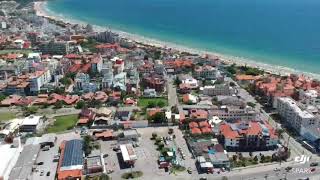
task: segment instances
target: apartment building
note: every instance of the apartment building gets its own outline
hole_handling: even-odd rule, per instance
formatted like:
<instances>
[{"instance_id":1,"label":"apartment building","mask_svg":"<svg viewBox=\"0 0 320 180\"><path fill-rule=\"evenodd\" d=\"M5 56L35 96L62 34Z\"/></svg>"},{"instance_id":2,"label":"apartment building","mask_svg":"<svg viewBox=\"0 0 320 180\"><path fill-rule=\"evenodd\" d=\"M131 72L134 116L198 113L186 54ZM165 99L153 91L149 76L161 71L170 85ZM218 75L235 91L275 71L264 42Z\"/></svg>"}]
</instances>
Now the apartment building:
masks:
<instances>
[{"instance_id":1,"label":"apartment building","mask_svg":"<svg viewBox=\"0 0 320 180\"><path fill-rule=\"evenodd\" d=\"M274 128L267 122L248 121L244 122L243 121L239 121L235 123L222 123L219 128L219 140L224 146L227 150L232 151L239 151L248 150L252 151L259 150L268 150L276 148L279 141L279 139L276 133Z\"/></svg>"},{"instance_id":2,"label":"apartment building","mask_svg":"<svg viewBox=\"0 0 320 180\"><path fill-rule=\"evenodd\" d=\"M213 86L205 86L202 88L200 88L200 89L204 95L213 96L221 96L221 95L225 96L229 96L237 93L237 90L229 85L230 84L217 84Z\"/></svg>"},{"instance_id":3,"label":"apartment building","mask_svg":"<svg viewBox=\"0 0 320 180\"><path fill-rule=\"evenodd\" d=\"M320 93L319 95L318 91L314 90L307 90L305 91L301 89L299 92L299 98L300 102L308 106L319 106L320 104Z\"/></svg>"},{"instance_id":4,"label":"apartment building","mask_svg":"<svg viewBox=\"0 0 320 180\"><path fill-rule=\"evenodd\" d=\"M39 45L39 49L42 53L42 54L59 55L64 55L68 54L70 50L69 43L70 42L63 41L59 42L49 41L51 42L46 42Z\"/></svg>"},{"instance_id":5,"label":"apartment building","mask_svg":"<svg viewBox=\"0 0 320 180\"><path fill-rule=\"evenodd\" d=\"M302 110L292 98L286 97L280 97L276 99L276 107L279 114L283 119L286 123L299 133L301 132L301 127L304 126L311 126L318 125L318 121L316 117L311 113L305 110Z\"/></svg>"},{"instance_id":6,"label":"apartment building","mask_svg":"<svg viewBox=\"0 0 320 180\"><path fill-rule=\"evenodd\" d=\"M222 120L231 121L236 121L240 120L244 121L255 120L257 116L257 112L253 110L253 108L246 106L248 107L236 106L222 106L217 109L210 110L209 112L211 116L216 116L220 118Z\"/></svg>"},{"instance_id":7,"label":"apartment building","mask_svg":"<svg viewBox=\"0 0 320 180\"><path fill-rule=\"evenodd\" d=\"M46 69L42 71L36 71L30 75L29 79L30 85L30 93L34 95L38 94L40 92L40 88L44 85L50 82L51 78L50 70L48 69Z\"/></svg>"},{"instance_id":8,"label":"apartment building","mask_svg":"<svg viewBox=\"0 0 320 180\"><path fill-rule=\"evenodd\" d=\"M205 66L197 66L194 71L194 77L197 79L202 79L202 78L207 80L211 80L216 79L219 75L219 71L215 68L211 66L207 65Z\"/></svg>"}]
</instances>

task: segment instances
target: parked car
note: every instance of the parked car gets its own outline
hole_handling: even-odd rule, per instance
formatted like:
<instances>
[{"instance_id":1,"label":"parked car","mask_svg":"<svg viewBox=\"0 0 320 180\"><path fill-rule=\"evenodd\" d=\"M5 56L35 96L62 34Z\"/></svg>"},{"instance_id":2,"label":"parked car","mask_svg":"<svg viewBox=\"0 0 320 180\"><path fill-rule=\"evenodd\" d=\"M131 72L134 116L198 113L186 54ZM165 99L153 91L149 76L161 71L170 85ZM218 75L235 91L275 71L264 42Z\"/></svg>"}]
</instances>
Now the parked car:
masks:
<instances>
[{"instance_id":1,"label":"parked car","mask_svg":"<svg viewBox=\"0 0 320 180\"><path fill-rule=\"evenodd\" d=\"M277 172L281 170L279 168L275 168L274 171Z\"/></svg>"},{"instance_id":2,"label":"parked car","mask_svg":"<svg viewBox=\"0 0 320 180\"><path fill-rule=\"evenodd\" d=\"M44 146L42 149L42 151L48 151L50 148L50 146Z\"/></svg>"},{"instance_id":3,"label":"parked car","mask_svg":"<svg viewBox=\"0 0 320 180\"><path fill-rule=\"evenodd\" d=\"M317 168L311 168L311 172L314 172L316 169Z\"/></svg>"},{"instance_id":4,"label":"parked car","mask_svg":"<svg viewBox=\"0 0 320 180\"><path fill-rule=\"evenodd\" d=\"M189 167L187 170L188 173L191 174L192 174L192 169Z\"/></svg>"},{"instance_id":5,"label":"parked car","mask_svg":"<svg viewBox=\"0 0 320 180\"><path fill-rule=\"evenodd\" d=\"M36 164L38 165L43 165L43 162L39 162L39 163Z\"/></svg>"},{"instance_id":6,"label":"parked car","mask_svg":"<svg viewBox=\"0 0 320 180\"><path fill-rule=\"evenodd\" d=\"M40 172L40 176L43 176L44 175L44 171L43 170Z\"/></svg>"},{"instance_id":7,"label":"parked car","mask_svg":"<svg viewBox=\"0 0 320 180\"><path fill-rule=\"evenodd\" d=\"M293 168L289 166L284 169L287 171L289 171Z\"/></svg>"},{"instance_id":8,"label":"parked car","mask_svg":"<svg viewBox=\"0 0 320 180\"><path fill-rule=\"evenodd\" d=\"M311 167L318 166L319 163L317 162L314 162L310 163L310 165Z\"/></svg>"},{"instance_id":9,"label":"parked car","mask_svg":"<svg viewBox=\"0 0 320 180\"><path fill-rule=\"evenodd\" d=\"M50 172L47 172L46 176L50 176Z\"/></svg>"}]
</instances>

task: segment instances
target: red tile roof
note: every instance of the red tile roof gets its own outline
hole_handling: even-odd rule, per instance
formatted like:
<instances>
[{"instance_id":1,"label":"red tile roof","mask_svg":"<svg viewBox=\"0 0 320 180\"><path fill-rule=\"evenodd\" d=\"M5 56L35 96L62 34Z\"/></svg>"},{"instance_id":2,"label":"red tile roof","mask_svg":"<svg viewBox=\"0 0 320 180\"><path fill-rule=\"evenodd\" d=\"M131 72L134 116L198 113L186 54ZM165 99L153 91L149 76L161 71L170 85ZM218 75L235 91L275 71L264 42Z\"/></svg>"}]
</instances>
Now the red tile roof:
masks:
<instances>
[{"instance_id":1,"label":"red tile roof","mask_svg":"<svg viewBox=\"0 0 320 180\"><path fill-rule=\"evenodd\" d=\"M202 127L201 130L201 132L205 134L212 133L212 129L208 127Z\"/></svg>"},{"instance_id":2,"label":"red tile roof","mask_svg":"<svg viewBox=\"0 0 320 180\"><path fill-rule=\"evenodd\" d=\"M191 122L189 123L189 127L190 129L194 128L198 128L199 127L197 122Z\"/></svg>"},{"instance_id":3,"label":"red tile roof","mask_svg":"<svg viewBox=\"0 0 320 180\"><path fill-rule=\"evenodd\" d=\"M191 131L192 134L201 134L202 133L200 129L198 128L192 128Z\"/></svg>"},{"instance_id":4,"label":"red tile roof","mask_svg":"<svg viewBox=\"0 0 320 180\"><path fill-rule=\"evenodd\" d=\"M203 121L199 122L199 127L209 127L210 128L211 127L209 123L206 121Z\"/></svg>"},{"instance_id":5,"label":"red tile roof","mask_svg":"<svg viewBox=\"0 0 320 180\"><path fill-rule=\"evenodd\" d=\"M107 138L113 137L113 130L105 130L105 131L98 133L95 134L96 139L97 138L102 138L100 137Z\"/></svg>"}]
</instances>

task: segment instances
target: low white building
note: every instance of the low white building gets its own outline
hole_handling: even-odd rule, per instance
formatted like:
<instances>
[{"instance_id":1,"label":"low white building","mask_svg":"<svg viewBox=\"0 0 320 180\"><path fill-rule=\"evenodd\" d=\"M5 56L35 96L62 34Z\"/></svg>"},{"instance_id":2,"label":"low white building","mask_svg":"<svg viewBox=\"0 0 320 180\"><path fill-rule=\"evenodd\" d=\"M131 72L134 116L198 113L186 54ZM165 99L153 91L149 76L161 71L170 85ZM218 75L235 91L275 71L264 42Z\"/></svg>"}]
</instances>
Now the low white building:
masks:
<instances>
[{"instance_id":1,"label":"low white building","mask_svg":"<svg viewBox=\"0 0 320 180\"><path fill-rule=\"evenodd\" d=\"M120 148L123 159L124 162L128 164L135 164L133 163L137 160L137 156L134 149L132 144L124 144L120 145Z\"/></svg>"},{"instance_id":2,"label":"low white building","mask_svg":"<svg viewBox=\"0 0 320 180\"><path fill-rule=\"evenodd\" d=\"M19 130L20 132L33 133L37 132L39 130L43 123L42 116L31 116L24 118L19 128Z\"/></svg>"},{"instance_id":3,"label":"low white building","mask_svg":"<svg viewBox=\"0 0 320 180\"><path fill-rule=\"evenodd\" d=\"M183 79L182 82L184 84L188 84L190 88L191 87L193 89L199 88L198 87L198 81L196 79L192 78L185 78L187 79Z\"/></svg>"},{"instance_id":4,"label":"low white building","mask_svg":"<svg viewBox=\"0 0 320 180\"><path fill-rule=\"evenodd\" d=\"M0 179L6 180L10 178L9 177L11 171L15 165L22 150L20 142L20 139L14 139L18 141L13 145L13 144L8 144L0 145Z\"/></svg>"}]
</instances>

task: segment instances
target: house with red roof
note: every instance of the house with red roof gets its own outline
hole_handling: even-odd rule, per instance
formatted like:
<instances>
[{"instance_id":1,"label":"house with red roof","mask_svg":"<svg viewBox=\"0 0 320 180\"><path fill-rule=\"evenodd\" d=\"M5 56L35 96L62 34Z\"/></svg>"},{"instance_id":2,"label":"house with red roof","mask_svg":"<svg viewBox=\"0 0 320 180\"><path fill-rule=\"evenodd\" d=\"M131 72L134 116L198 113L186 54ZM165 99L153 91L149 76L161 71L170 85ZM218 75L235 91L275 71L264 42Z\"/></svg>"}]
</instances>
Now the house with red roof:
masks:
<instances>
[{"instance_id":1,"label":"house with red roof","mask_svg":"<svg viewBox=\"0 0 320 180\"><path fill-rule=\"evenodd\" d=\"M232 151L249 151L266 150L275 149L279 143L279 139L274 129L268 122L264 121L248 121L244 122L240 121L235 123L227 123L225 122L220 125L219 130L219 140L224 146L227 150Z\"/></svg>"}]
</instances>

